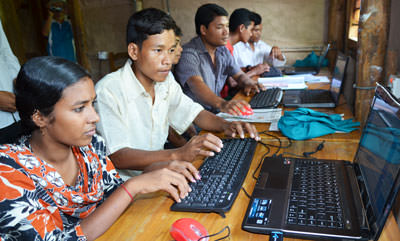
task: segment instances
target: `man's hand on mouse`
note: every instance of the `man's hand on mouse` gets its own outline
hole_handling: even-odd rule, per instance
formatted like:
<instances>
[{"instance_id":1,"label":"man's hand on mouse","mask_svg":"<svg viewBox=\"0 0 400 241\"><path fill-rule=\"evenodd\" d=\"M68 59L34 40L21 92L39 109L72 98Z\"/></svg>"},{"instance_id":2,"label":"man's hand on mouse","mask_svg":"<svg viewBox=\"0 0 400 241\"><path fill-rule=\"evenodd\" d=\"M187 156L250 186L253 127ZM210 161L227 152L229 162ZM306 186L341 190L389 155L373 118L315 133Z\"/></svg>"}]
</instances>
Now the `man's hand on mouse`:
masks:
<instances>
[{"instance_id":1,"label":"man's hand on mouse","mask_svg":"<svg viewBox=\"0 0 400 241\"><path fill-rule=\"evenodd\" d=\"M247 111L246 107L251 109L250 105L247 102L243 100L231 100L229 101L225 101L221 106L220 111L223 112L228 113L232 115L238 116L243 115L243 113L247 112Z\"/></svg>"},{"instance_id":2,"label":"man's hand on mouse","mask_svg":"<svg viewBox=\"0 0 400 241\"><path fill-rule=\"evenodd\" d=\"M223 147L222 142L218 137L210 133L206 133L208 134L204 134L192 137L187 144L177 149L173 159L186 161L190 162L194 161L197 156L204 156L206 157L215 155L215 152L220 152L221 148Z\"/></svg>"}]
</instances>

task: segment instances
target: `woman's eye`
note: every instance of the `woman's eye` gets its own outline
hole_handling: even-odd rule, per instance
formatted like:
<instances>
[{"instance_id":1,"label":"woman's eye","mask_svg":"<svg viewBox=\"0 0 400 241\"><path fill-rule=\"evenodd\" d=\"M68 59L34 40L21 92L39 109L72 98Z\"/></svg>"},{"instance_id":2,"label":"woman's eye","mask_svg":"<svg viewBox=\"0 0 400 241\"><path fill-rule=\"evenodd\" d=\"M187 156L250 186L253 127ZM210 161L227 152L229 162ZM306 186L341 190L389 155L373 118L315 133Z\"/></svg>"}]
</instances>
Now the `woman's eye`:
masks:
<instances>
[{"instance_id":1,"label":"woman's eye","mask_svg":"<svg viewBox=\"0 0 400 241\"><path fill-rule=\"evenodd\" d=\"M78 113L83 111L84 107L85 106L80 106L82 107L76 108L73 110Z\"/></svg>"}]
</instances>

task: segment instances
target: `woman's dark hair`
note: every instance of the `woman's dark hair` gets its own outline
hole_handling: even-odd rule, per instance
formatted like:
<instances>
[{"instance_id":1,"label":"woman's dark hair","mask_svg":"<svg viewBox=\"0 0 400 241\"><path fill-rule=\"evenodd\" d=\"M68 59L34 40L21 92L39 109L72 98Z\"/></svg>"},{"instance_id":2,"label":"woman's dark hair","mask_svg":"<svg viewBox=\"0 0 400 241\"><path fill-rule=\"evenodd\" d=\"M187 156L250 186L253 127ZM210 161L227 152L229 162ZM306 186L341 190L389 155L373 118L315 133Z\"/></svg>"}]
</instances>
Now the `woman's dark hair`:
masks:
<instances>
[{"instance_id":1,"label":"woman's dark hair","mask_svg":"<svg viewBox=\"0 0 400 241\"><path fill-rule=\"evenodd\" d=\"M23 134L29 134L34 130L38 128L31 119L35 111L39 111L43 115L48 116L53 110L54 106L60 99L65 88L76 83L83 77L90 77L89 73L82 67L75 63L69 61L62 58L50 56L45 56L41 57L36 57L29 60L22 66L18 74L15 85L16 105L17 110L20 116L23 129Z\"/></svg>"},{"instance_id":2,"label":"woman's dark hair","mask_svg":"<svg viewBox=\"0 0 400 241\"><path fill-rule=\"evenodd\" d=\"M222 7L216 4L213 4L209 3L211 4L205 4L199 7L195 15L195 23L196 31L197 35L201 36L200 29L200 25L204 25L207 29L209 25L216 17L223 16L228 16L228 12Z\"/></svg>"},{"instance_id":3,"label":"woman's dark hair","mask_svg":"<svg viewBox=\"0 0 400 241\"><path fill-rule=\"evenodd\" d=\"M147 8L133 14L130 18L127 25L127 46L131 43L135 43L141 48L143 41L147 39L149 35L161 34L165 30L173 30L176 35L180 30L171 16L161 10L154 8Z\"/></svg>"}]
</instances>

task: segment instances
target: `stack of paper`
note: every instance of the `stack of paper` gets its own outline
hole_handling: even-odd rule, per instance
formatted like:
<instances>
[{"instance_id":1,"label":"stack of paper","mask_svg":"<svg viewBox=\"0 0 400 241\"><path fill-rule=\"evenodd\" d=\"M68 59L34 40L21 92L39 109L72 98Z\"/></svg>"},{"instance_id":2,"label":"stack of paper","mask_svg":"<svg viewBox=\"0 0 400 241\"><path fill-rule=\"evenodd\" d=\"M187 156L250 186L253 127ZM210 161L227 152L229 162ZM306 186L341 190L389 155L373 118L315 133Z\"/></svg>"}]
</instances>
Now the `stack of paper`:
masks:
<instances>
[{"instance_id":1,"label":"stack of paper","mask_svg":"<svg viewBox=\"0 0 400 241\"><path fill-rule=\"evenodd\" d=\"M275 77L262 78L258 78L258 82L262 84L266 87L269 88L278 87L284 90L291 89L304 89L308 87L305 83L304 76L300 76L292 75L291 76Z\"/></svg>"},{"instance_id":2,"label":"stack of paper","mask_svg":"<svg viewBox=\"0 0 400 241\"><path fill-rule=\"evenodd\" d=\"M328 77L327 76L323 76L308 74L304 74L300 75L295 75L299 77L304 77L305 82L314 83L329 83L330 81Z\"/></svg>"},{"instance_id":3,"label":"stack of paper","mask_svg":"<svg viewBox=\"0 0 400 241\"><path fill-rule=\"evenodd\" d=\"M221 117L228 121L240 121L247 122L264 123L268 123L277 122L281 117L282 113L282 109L280 108L277 108L273 109L253 109L254 114L247 116L237 116L231 115L227 113L223 113L221 112L216 115L220 117Z\"/></svg>"}]
</instances>

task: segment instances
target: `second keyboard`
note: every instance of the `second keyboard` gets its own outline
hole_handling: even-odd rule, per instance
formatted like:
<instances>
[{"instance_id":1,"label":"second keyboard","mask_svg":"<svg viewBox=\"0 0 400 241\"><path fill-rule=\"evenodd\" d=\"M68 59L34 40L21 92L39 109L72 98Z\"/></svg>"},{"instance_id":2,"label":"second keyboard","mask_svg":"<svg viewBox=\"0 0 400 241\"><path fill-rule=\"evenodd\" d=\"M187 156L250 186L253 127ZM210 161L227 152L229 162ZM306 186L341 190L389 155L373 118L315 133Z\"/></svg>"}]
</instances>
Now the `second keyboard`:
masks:
<instances>
[{"instance_id":1,"label":"second keyboard","mask_svg":"<svg viewBox=\"0 0 400 241\"><path fill-rule=\"evenodd\" d=\"M223 139L223 149L214 156L206 158L199 169L201 180L190 184L192 190L187 197L183 199L181 203L176 203L171 206L171 210L176 211L199 212L216 212L222 215L231 208L235 199L241 188L243 182L246 176L252 160L257 143L254 139L246 138L248 139Z\"/></svg>"}]
</instances>

